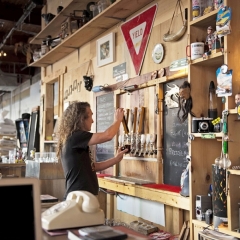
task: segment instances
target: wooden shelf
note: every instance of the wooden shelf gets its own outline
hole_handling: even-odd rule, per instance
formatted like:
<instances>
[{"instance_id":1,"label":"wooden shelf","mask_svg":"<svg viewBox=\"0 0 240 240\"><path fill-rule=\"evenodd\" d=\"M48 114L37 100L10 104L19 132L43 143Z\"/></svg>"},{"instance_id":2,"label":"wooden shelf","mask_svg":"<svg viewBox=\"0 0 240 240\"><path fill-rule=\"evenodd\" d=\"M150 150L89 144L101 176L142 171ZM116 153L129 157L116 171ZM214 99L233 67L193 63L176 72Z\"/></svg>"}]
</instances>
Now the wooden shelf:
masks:
<instances>
[{"instance_id":1,"label":"wooden shelf","mask_svg":"<svg viewBox=\"0 0 240 240\"><path fill-rule=\"evenodd\" d=\"M240 175L240 170L228 169L227 171L231 174L236 175Z\"/></svg>"},{"instance_id":2,"label":"wooden shelf","mask_svg":"<svg viewBox=\"0 0 240 240\"><path fill-rule=\"evenodd\" d=\"M87 0L77 0L70 2L64 9L49 22L44 29L33 38L30 42L30 44L41 44L44 39L46 39L47 36L51 34L52 38L57 37L61 31L61 25L74 10L81 9L86 9L86 7L89 1Z\"/></svg>"},{"instance_id":3,"label":"wooden shelf","mask_svg":"<svg viewBox=\"0 0 240 240\"><path fill-rule=\"evenodd\" d=\"M231 231L226 228L219 228L219 232L227 234L235 237L240 238L240 233L237 233L237 231Z\"/></svg>"},{"instance_id":4,"label":"wooden shelf","mask_svg":"<svg viewBox=\"0 0 240 240\"><path fill-rule=\"evenodd\" d=\"M237 109L236 108L234 109L229 109L229 114L237 114Z\"/></svg>"},{"instance_id":5,"label":"wooden shelf","mask_svg":"<svg viewBox=\"0 0 240 240\"><path fill-rule=\"evenodd\" d=\"M108 30L110 28L122 21L125 21L125 19L148 4L154 1L152 0L140 0L142 1L134 0L131 1L127 0L118 0L111 5L105 10L95 17L90 21L67 38L65 39L58 45L38 60L30 64L29 66L34 67L45 67L54 63L58 61L63 58L101 34ZM76 0L78 1L73 1L58 15L31 41L31 44L39 43L49 35L53 36L59 32L60 32L60 25L73 10L79 9L85 9L88 1Z\"/></svg>"},{"instance_id":6,"label":"wooden shelf","mask_svg":"<svg viewBox=\"0 0 240 240\"><path fill-rule=\"evenodd\" d=\"M59 141L44 141L44 144L50 144L57 143Z\"/></svg>"},{"instance_id":7,"label":"wooden shelf","mask_svg":"<svg viewBox=\"0 0 240 240\"><path fill-rule=\"evenodd\" d=\"M190 26L194 26L203 28L207 28L208 26L212 25L213 22L216 22L217 15L218 11L218 9L213 11L208 14L202 16L194 20L193 19L190 23L189 22Z\"/></svg>"},{"instance_id":8,"label":"wooden shelf","mask_svg":"<svg viewBox=\"0 0 240 240\"><path fill-rule=\"evenodd\" d=\"M236 237L240 238L238 237L240 237L240 233L238 233L235 231L231 231L226 228L219 228L218 231L222 233L226 234ZM209 224L206 224L205 221L202 221L194 219L192 221L193 225L194 224L201 227L206 228L213 230L213 226L209 226Z\"/></svg>"},{"instance_id":9,"label":"wooden shelf","mask_svg":"<svg viewBox=\"0 0 240 240\"><path fill-rule=\"evenodd\" d=\"M190 208L190 201L188 197L184 197L177 193L151 188L146 187L137 185L129 184L118 182L117 183L107 179L102 178L98 178L99 185L102 189L103 188L121 193L140 198L145 199L152 201L156 201L164 204L178 208L188 210L189 212Z\"/></svg>"},{"instance_id":10,"label":"wooden shelf","mask_svg":"<svg viewBox=\"0 0 240 240\"><path fill-rule=\"evenodd\" d=\"M215 138L222 137L222 132L217 132L219 133L208 133L210 134L214 134L215 136ZM202 133L190 133L195 137L200 137L201 138L202 137ZM208 138L210 139L205 138L204 139L208 140L211 139L215 139L213 138ZM206 134L208 134L207 132Z\"/></svg>"},{"instance_id":11,"label":"wooden shelf","mask_svg":"<svg viewBox=\"0 0 240 240\"><path fill-rule=\"evenodd\" d=\"M221 52L216 52L218 53L213 53L207 58L206 59L200 58L197 59L192 61L191 64L195 66L197 65L198 66L203 66L212 67L210 66L214 67L214 66L218 67L222 65L224 61L224 54Z\"/></svg>"}]
</instances>

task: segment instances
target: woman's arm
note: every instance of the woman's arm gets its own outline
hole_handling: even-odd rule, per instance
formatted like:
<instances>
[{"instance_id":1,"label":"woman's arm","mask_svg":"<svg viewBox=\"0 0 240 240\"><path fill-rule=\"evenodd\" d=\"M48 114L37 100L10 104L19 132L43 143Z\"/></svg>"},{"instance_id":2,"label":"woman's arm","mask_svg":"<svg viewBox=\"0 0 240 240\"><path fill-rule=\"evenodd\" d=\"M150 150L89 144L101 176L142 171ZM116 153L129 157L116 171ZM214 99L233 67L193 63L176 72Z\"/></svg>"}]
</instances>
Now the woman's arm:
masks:
<instances>
[{"instance_id":1,"label":"woman's arm","mask_svg":"<svg viewBox=\"0 0 240 240\"><path fill-rule=\"evenodd\" d=\"M88 144L89 146L94 145L105 142L112 140L112 138L116 135L118 131L124 115L124 111L123 108L118 108L115 112L115 120L113 124L107 129L103 132L99 133L93 133L93 134Z\"/></svg>"},{"instance_id":2,"label":"woman's arm","mask_svg":"<svg viewBox=\"0 0 240 240\"><path fill-rule=\"evenodd\" d=\"M104 170L118 163L123 159L123 155L128 151L128 149L124 149L122 152L121 149L118 149L118 151L115 157L112 158L105 161L99 162L95 162L95 170L96 172Z\"/></svg>"}]
</instances>

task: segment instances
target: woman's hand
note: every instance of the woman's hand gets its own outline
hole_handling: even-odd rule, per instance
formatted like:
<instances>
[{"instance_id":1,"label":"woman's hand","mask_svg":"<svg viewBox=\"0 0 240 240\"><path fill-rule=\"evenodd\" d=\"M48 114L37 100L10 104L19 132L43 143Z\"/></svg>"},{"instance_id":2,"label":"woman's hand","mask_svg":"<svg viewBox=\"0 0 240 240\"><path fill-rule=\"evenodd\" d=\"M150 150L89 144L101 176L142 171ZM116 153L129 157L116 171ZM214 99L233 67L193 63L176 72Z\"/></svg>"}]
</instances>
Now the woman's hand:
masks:
<instances>
[{"instance_id":1,"label":"woman's hand","mask_svg":"<svg viewBox=\"0 0 240 240\"><path fill-rule=\"evenodd\" d=\"M118 108L117 110L116 108L115 115L115 120L121 122L123 118L124 114L124 109L122 108Z\"/></svg>"},{"instance_id":2,"label":"woman's hand","mask_svg":"<svg viewBox=\"0 0 240 240\"><path fill-rule=\"evenodd\" d=\"M121 150L121 146L119 149L118 147L117 154L116 153L115 157L119 163L123 158L124 154L128 152L128 149L127 148L123 150Z\"/></svg>"}]
</instances>

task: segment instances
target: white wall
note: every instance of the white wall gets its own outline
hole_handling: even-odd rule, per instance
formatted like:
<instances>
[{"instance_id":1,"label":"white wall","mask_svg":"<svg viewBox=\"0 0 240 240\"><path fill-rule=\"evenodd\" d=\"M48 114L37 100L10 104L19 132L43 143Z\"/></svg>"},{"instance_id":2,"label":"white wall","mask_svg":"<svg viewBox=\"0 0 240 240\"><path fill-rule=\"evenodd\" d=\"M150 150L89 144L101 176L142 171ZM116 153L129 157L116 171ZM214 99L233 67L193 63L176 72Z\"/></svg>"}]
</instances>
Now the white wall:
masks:
<instances>
[{"instance_id":1,"label":"white wall","mask_svg":"<svg viewBox=\"0 0 240 240\"><path fill-rule=\"evenodd\" d=\"M10 93L7 93L0 97L0 110L5 110L9 111L8 115L6 117L11 119L14 121L17 119L22 117L22 113L29 113L31 114L33 108L37 106L40 106L40 87L41 89L40 82L40 73L33 81L32 79L32 84L30 84L31 80L28 80L22 84Z\"/></svg>"}]
</instances>

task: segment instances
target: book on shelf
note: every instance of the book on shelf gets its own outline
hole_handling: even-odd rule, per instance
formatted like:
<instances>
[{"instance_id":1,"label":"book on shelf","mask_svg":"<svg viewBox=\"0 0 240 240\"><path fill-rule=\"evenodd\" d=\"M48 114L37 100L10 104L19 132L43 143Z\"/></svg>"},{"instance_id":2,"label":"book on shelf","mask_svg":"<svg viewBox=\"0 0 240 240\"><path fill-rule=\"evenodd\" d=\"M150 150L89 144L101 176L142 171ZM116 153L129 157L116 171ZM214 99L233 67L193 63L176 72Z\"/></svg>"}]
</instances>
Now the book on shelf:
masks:
<instances>
[{"instance_id":1,"label":"book on shelf","mask_svg":"<svg viewBox=\"0 0 240 240\"><path fill-rule=\"evenodd\" d=\"M68 230L68 239L73 240L123 240L128 238L128 235L122 231L116 230L108 226L96 226L92 227L80 228L78 230L74 229L72 230Z\"/></svg>"}]
</instances>

